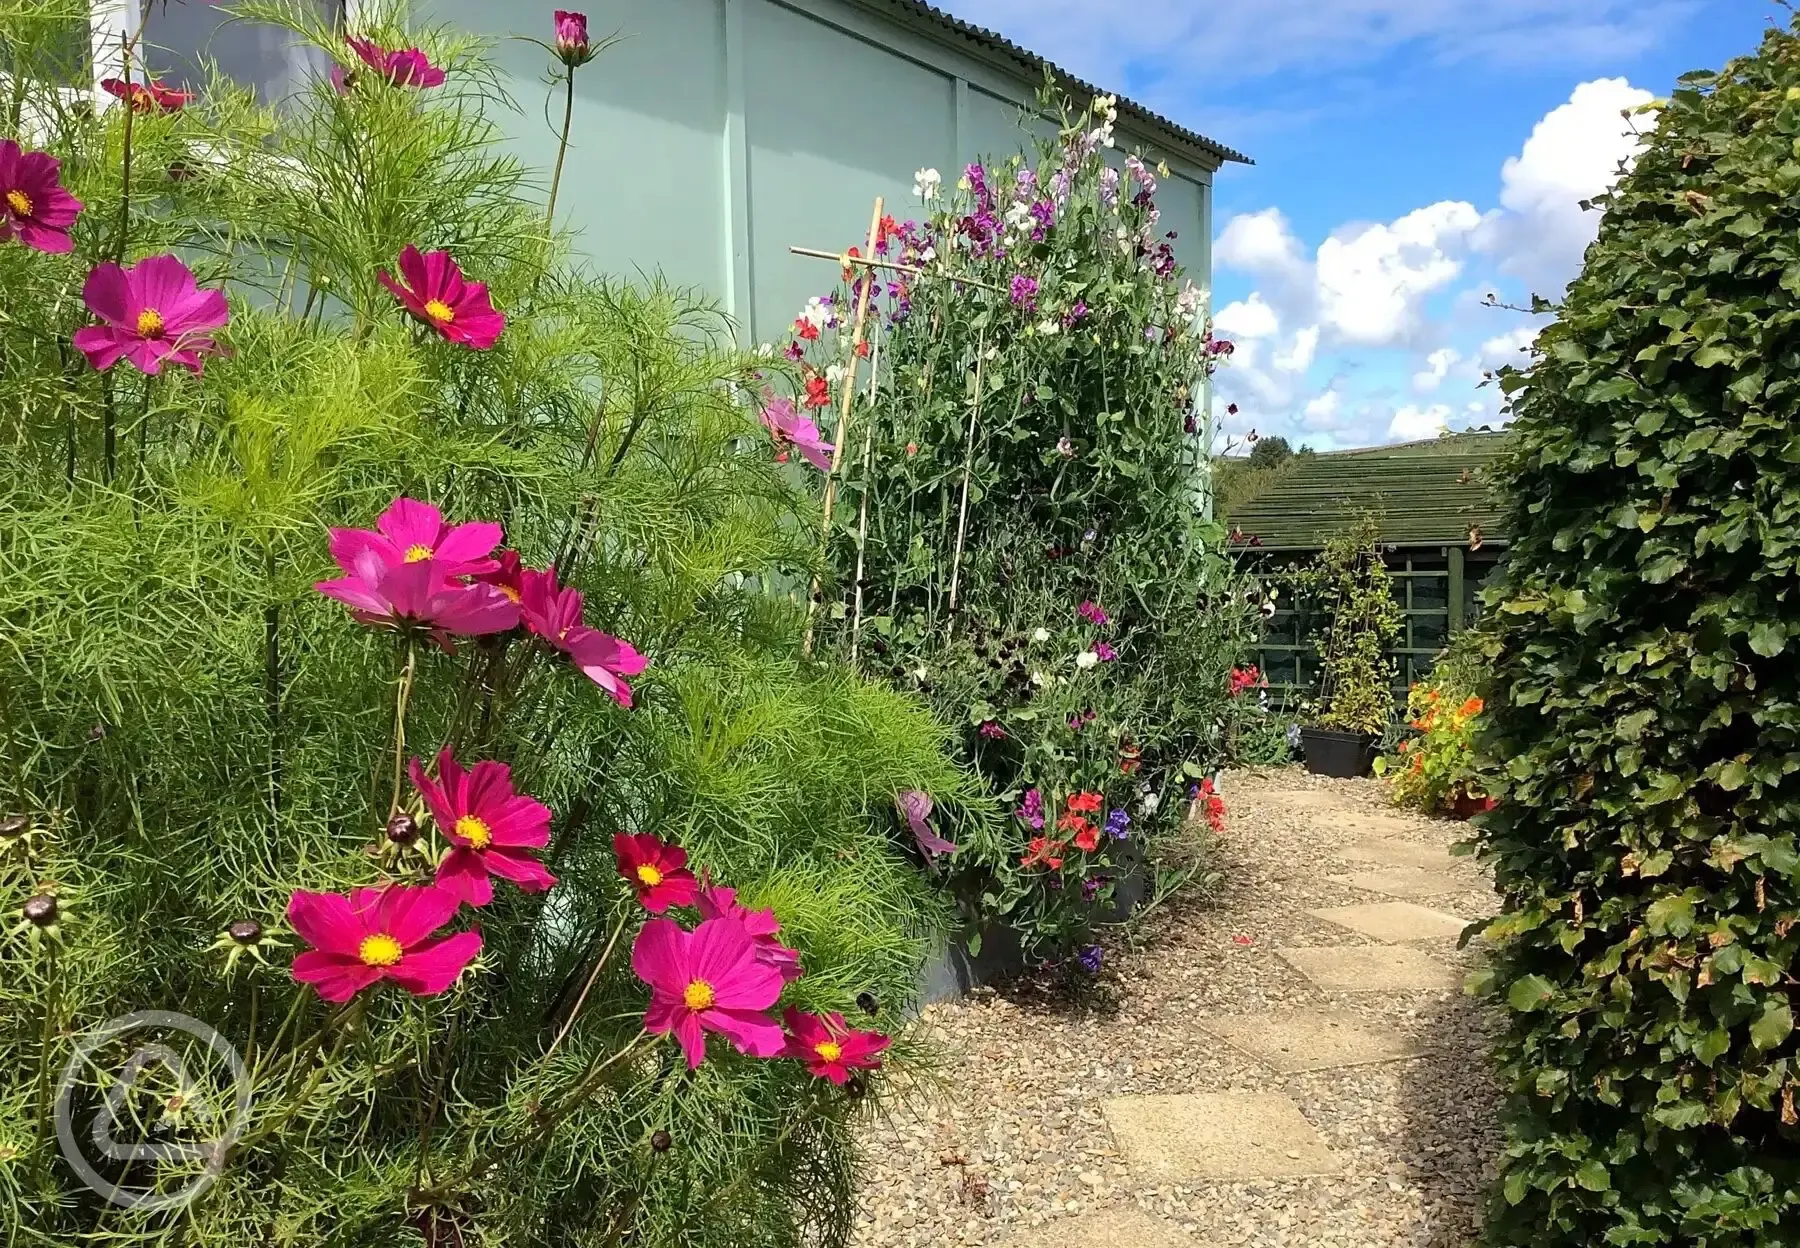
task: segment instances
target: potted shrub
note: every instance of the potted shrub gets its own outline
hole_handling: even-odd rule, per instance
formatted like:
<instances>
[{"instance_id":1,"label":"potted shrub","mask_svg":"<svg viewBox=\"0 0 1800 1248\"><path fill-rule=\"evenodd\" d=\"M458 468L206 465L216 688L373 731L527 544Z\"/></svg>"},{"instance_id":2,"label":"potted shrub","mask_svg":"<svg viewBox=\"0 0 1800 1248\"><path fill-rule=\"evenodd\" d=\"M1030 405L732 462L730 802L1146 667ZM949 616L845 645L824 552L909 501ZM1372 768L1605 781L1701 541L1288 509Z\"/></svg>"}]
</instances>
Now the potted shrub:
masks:
<instances>
[{"instance_id":1,"label":"potted shrub","mask_svg":"<svg viewBox=\"0 0 1800 1248\"><path fill-rule=\"evenodd\" d=\"M1307 607L1327 621L1320 637L1321 679L1320 693L1300 731L1307 771L1335 777L1360 777L1371 773L1379 737L1392 714L1392 664L1385 652L1399 636L1401 613L1392 596L1390 578L1378 550L1379 525L1372 516L1364 516L1351 531L1333 539L1297 580L1298 594Z\"/></svg>"}]
</instances>

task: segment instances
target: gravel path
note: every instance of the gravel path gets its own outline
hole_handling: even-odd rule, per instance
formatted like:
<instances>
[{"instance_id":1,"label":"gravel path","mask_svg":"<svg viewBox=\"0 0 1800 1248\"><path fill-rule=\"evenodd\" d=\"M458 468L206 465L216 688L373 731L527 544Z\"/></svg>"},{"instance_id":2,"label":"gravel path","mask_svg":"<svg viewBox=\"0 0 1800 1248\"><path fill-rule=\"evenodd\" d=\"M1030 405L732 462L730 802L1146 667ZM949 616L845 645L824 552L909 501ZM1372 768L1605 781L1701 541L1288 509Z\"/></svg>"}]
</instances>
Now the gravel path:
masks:
<instances>
[{"instance_id":1,"label":"gravel path","mask_svg":"<svg viewBox=\"0 0 1800 1248\"><path fill-rule=\"evenodd\" d=\"M1217 850L1224 886L1207 902L1175 901L1154 917L1137 950L1112 949L1093 1004L1057 1005L1023 985L926 1010L947 1061L937 1090L920 1093L866 1129L871 1166L855 1243L882 1247L955 1245L1161 1248L1162 1244L1456 1248L1469 1242L1497 1140L1481 1013L1453 987L1408 991L1321 991L1277 951L1360 946L1376 958L1410 958L1446 981L1459 980L1474 958L1450 936L1383 931L1381 940L1309 913L1322 907L1377 906L1376 920L1416 917L1414 906L1475 920L1496 903L1484 874L1470 858L1441 858L1466 827L1394 813L1373 781L1328 781L1286 769L1227 776L1228 828ZM1295 1012L1327 1010L1386 1046L1405 1042L1423 1055L1289 1073L1207 1030L1270 1021ZM1307 1138L1238 1138L1286 1122ZM1265 1177L1285 1170L1319 1177Z\"/></svg>"}]
</instances>

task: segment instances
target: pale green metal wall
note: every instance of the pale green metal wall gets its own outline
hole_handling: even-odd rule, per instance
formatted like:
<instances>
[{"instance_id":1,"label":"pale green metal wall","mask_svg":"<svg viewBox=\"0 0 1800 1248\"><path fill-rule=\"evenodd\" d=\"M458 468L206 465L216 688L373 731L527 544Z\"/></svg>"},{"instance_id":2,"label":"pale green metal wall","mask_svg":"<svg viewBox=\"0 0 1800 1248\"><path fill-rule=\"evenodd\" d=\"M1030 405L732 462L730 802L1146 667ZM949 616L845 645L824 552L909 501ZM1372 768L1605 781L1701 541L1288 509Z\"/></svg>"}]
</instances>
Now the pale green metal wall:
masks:
<instances>
[{"instance_id":1,"label":"pale green metal wall","mask_svg":"<svg viewBox=\"0 0 1800 1248\"><path fill-rule=\"evenodd\" d=\"M790 243L837 250L861 239L874 196L883 194L896 218L918 213L911 186L915 169L936 166L952 182L963 164L980 156L1004 157L1025 145L1017 111L1038 84L846 0L586 0L591 32L629 37L578 74L575 139L559 198L561 224L580 229L580 249L606 272L654 271L714 293L741 324L746 341L777 341L807 298L836 282L832 264L788 255ZM544 50L509 36L550 37L554 0L420 0L419 19L450 23L493 38L519 112L498 116L523 158L548 179L562 102L546 103L550 87ZM1176 170L1159 195L1164 228L1178 231L1177 254L1197 285L1210 287L1210 169L1170 157ZM1163 157L1152 137L1120 126L1120 146Z\"/></svg>"}]
</instances>

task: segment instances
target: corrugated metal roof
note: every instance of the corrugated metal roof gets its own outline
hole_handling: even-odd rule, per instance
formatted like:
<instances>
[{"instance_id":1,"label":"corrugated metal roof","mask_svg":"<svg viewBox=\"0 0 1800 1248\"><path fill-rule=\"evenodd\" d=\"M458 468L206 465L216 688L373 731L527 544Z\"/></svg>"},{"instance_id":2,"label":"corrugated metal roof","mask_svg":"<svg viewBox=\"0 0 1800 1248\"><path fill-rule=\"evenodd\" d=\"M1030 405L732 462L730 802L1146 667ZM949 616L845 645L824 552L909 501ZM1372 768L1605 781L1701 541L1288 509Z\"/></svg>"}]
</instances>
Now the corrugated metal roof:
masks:
<instances>
[{"instance_id":1,"label":"corrugated metal roof","mask_svg":"<svg viewBox=\"0 0 1800 1248\"><path fill-rule=\"evenodd\" d=\"M921 0L860 0L866 7L893 12L928 28L933 27L950 42L960 38L1014 63L1031 78L1040 78L1047 68L1067 90L1089 96L1103 94L1101 89L1076 77L1048 60L1014 43L997 33L964 21ZM1164 132L1180 143L1204 152L1221 162L1254 163L1249 157L1187 128L1121 95L1117 98L1119 111L1145 125Z\"/></svg>"},{"instance_id":2,"label":"corrugated metal roof","mask_svg":"<svg viewBox=\"0 0 1800 1248\"><path fill-rule=\"evenodd\" d=\"M1229 522L1268 549L1318 549L1332 536L1350 529L1363 514L1374 513L1381 521L1383 542L1399 546L1467 545L1471 527L1480 527L1483 543L1504 544L1502 517L1491 496L1489 466L1511 443L1508 433L1481 432L1384 447L1296 456L1279 478L1259 494L1234 506Z\"/></svg>"}]
</instances>

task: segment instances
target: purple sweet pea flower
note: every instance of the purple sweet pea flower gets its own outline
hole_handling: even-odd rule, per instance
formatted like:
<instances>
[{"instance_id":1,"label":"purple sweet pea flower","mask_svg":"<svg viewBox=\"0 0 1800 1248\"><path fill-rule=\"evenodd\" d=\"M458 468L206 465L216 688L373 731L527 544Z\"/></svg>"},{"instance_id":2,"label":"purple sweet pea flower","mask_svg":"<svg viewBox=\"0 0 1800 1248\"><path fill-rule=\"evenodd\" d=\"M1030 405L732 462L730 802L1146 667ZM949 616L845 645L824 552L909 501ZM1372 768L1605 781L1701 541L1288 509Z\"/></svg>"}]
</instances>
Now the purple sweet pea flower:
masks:
<instances>
[{"instance_id":1,"label":"purple sweet pea flower","mask_svg":"<svg viewBox=\"0 0 1800 1248\"><path fill-rule=\"evenodd\" d=\"M1099 190L1102 201L1109 206L1116 205L1118 200L1121 177L1119 170L1108 165L1100 171Z\"/></svg>"},{"instance_id":2,"label":"purple sweet pea flower","mask_svg":"<svg viewBox=\"0 0 1800 1248\"><path fill-rule=\"evenodd\" d=\"M1044 804L1041 791L1034 787L1026 792L1021 805L1015 813L1017 818L1036 830L1041 830L1045 822Z\"/></svg>"},{"instance_id":3,"label":"purple sweet pea flower","mask_svg":"<svg viewBox=\"0 0 1800 1248\"><path fill-rule=\"evenodd\" d=\"M1010 294L1011 302L1027 311L1034 311L1036 307L1036 297L1039 283L1033 278L1024 274L1015 274L1011 281Z\"/></svg>"},{"instance_id":4,"label":"purple sweet pea flower","mask_svg":"<svg viewBox=\"0 0 1800 1248\"><path fill-rule=\"evenodd\" d=\"M1097 945L1090 945L1083 949L1078 955L1077 959L1082 968L1091 974L1097 974L1101 969L1103 962L1103 949Z\"/></svg>"},{"instance_id":5,"label":"purple sweet pea flower","mask_svg":"<svg viewBox=\"0 0 1800 1248\"><path fill-rule=\"evenodd\" d=\"M1065 313L1062 318L1062 322L1064 330L1072 328L1088 316L1089 310L1084 300L1078 299Z\"/></svg>"},{"instance_id":6,"label":"purple sweet pea flower","mask_svg":"<svg viewBox=\"0 0 1800 1248\"><path fill-rule=\"evenodd\" d=\"M1117 656L1116 650L1103 640L1095 644L1094 651L1101 662L1113 662Z\"/></svg>"},{"instance_id":7,"label":"purple sweet pea flower","mask_svg":"<svg viewBox=\"0 0 1800 1248\"><path fill-rule=\"evenodd\" d=\"M953 853L958 846L937 835L932 829L929 822L934 808L933 799L926 793L916 790L906 790L896 796L896 806L909 825L921 850L929 857Z\"/></svg>"},{"instance_id":8,"label":"purple sweet pea flower","mask_svg":"<svg viewBox=\"0 0 1800 1248\"><path fill-rule=\"evenodd\" d=\"M1105 825L1105 830L1113 840L1122 840L1126 838L1129 825L1131 821L1129 814L1123 808L1116 808L1109 812Z\"/></svg>"}]
</instances>

